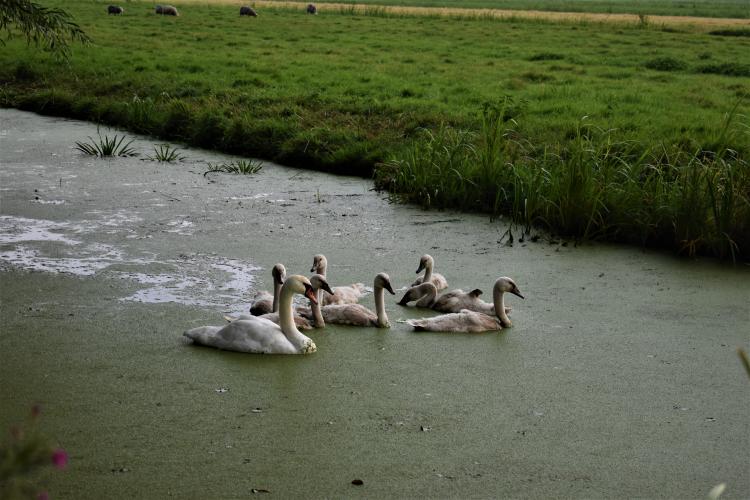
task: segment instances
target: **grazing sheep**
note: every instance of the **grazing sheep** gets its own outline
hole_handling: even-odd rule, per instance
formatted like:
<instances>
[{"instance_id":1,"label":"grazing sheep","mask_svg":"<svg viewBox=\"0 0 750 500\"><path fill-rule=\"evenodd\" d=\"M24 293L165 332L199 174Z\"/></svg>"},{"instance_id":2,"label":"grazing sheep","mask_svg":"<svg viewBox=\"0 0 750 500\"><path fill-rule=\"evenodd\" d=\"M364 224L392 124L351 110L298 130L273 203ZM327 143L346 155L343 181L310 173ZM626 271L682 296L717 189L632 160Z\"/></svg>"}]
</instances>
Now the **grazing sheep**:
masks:
<instances>
[{"instance_id":1,"label":"grazing sheep","mask_svg":"<svg viewBox=\"0 0 750 500\"><path fill-rule=\"evenodd\" d=\"M173 16L179 16L179 12L177 10L174 6L168 5L162 6L160 5L156 7L156 13L159 14Z\"/></svg>"},{"instance_id":2,"label":"grazing sheep","mask_svg":"<svg viewBox=\"0 0 750 500\"><path fill-rule=\"evenodd\" d=\"M120 15L125 11L122 7L114 5L109 5L108 8L108 14L119 15Z\"/></svg>"},{"instance_id":3,"label":"grazing sheep","mask_svg":"<svg viewBox=\"0 0 750 500\"><path fill-rule=\"evenodd\" d=\"M257 17L258 15L257 13L252 7L248 6L242 6L240 9L240 16L246 16Z\"/></svg>"},{"instance_id":4,"label":"grazing sheep","mask_svg":"<svg viewBox=\"0 0 750 500\"><path fill-rule=\"evenodd\" d=\"M317 14L317 9L315 5L311 3L312 4L308 4L306 10L308 14L312 14L313 15Z\"/></svg>"}]
</instances>

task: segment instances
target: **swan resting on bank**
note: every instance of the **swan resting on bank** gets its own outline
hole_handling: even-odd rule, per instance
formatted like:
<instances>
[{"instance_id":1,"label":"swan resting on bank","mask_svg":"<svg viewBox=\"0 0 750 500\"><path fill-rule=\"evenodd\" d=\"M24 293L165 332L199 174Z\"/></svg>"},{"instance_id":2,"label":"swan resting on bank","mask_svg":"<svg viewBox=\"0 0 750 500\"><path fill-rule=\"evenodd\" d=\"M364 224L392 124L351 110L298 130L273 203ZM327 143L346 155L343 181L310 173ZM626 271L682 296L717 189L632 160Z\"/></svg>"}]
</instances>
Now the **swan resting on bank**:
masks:
<instances>
[{"instance_id":1,"label":"swan resting on bank","mask_svg":"<svg viewBox=\"0 0 750 500\"><path fill-rule=\"evenodd\" d=\"M423 270L425 271L424 275L419 277L413 282L411 286L417 286L423 283L433 283L438 291L448 288L447 280L439 273L433 273L434 261L433 257L425 253L420 259L420 263L416 273L418 274Z\"/></svg>"},{"instance_id":2,"label":"swan resting on bank","mask_svg":"<svg viewBox=\"0 0 750 500\"><path fill-rule=\"evenodd\" d=\"M398 303L399 305L406 306L409 302L416 301L415 306L422 308L428 308L445 313L457 313L464 309L485 314L491 316L495 315L494 304L483 301L479 297L483 292L479 289L475 289L469 292L465 292L460 289L452 290L437 297L437 288L431 283L423 283L419 285L409 288ZM507 315L513 309L509 306L505 306L505 311Z\"/></svg>"},{"instance_id":3,"label":"swan resting on bank","mask_svg":"<svg viewBox=\"0 0 750 500\"><path fill-rule=\"evenodd\" d=\"M266 291L262 291L257 293L250 307L250 313L255 316L259 316L270 313L274 313L278 311L278 305L281 288L286 277L286 270L282 263L277 263L272 269L272 274L274 286L274 291L273 295Z\"/></svg>"},{"instance_id":4,"label":"swan resting on bank","mask_svg":"<svg viewBox=\"0 0 750 500\"><path fill-rule=\"evenodd\" d=\"M493 301L496 314L492 316L477 312L464 309L460 312L441 315L429 318L407 320L406 323L413 327L417 331L454 332L470 332L474 333L501 329L511 327L512 324L505 311L504 298L504 293L511 293L523 299L524 298L514 281L507 277L501 277L496 280L493 289Z\"/></svg>"},{"instance_id":5,"label":"swan resting on bank","mask_svg":"<svg viewBox=\"0 0 750 500\"><path fill-rule=\"evenodd\" d=\"M214 326L207 326L190 329L184 332L184 336L190 338L194 343L226 350L249 353L276 354L310 354L317 350L315 343L297 329L293 320L292 301L294 293L303 295L316 304L317 300L311 282L302 275L293 275L286 279L281 289L279 304L279 326L266 318L253 317L232 322L222 327Z\"/></svg>"},{"instance_id":6,"label":"swan resting on bank","mask_svg":"<svg viewBox=\"0 0 750 500\"><path fill-rule=\"evenodd\" d=\"M322 298L321 306L336 304L350 304L357 303L359 298L365 295L365 285L362 283L357 283L347 286L343 286L333 287L333 295L327 295ZM311 272L327 277L327 259L322 253L314 256L313 267L312 265Z\"/></svg>"},{"instance_id":7,"label":"swan resting on bank","mask_svg":"<svg viewBox=\"0 0 750 500\"><path fill-rule=\"evenodd\" d=\"M376 309L375 313L360 304L334 304L321 307L320 302L312 305L311 310L299 311L301 315L312 318L317 328L324 327L326 323L333 324L368 327L390 328L390 324L385 309L384 290L388 290L390 294L395 295L391 285L389 276L385 273L380 273L375 276L373 284Z\"/></svg>"}]
</instances>

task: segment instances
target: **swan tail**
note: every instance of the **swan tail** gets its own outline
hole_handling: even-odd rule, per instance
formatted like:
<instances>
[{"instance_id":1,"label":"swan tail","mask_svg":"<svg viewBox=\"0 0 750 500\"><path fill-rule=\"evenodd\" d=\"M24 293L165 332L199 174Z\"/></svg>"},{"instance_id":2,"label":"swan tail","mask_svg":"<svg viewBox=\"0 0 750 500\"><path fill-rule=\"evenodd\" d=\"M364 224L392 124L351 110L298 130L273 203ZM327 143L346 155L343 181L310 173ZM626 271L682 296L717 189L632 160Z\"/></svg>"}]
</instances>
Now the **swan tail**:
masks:
<instances>
[{"instance_id":1,"label":"swan tail","mask_svg":"<svg viewBox=\"0 0 750 500\"><path fill-rule=\"evenodd\" d=\"M415 332L416 331L428 331L423 321L424 320L409 320L405 321L405 323L413 327Z\"/></svg>"},{"instance_id":2,"label":"swan tail","mask_svg":"<svg viewBox=\"0 0 750 500\"><path fill-rule=\"evenodd\" d=\"M220 329L219 327L209 326L205 326L203 327L199 327L187 330L183 333L184 336L191 339L194 343L199 344L210 345L211 341L215 336L216 332Z\"/></svg>"}]
</instances>

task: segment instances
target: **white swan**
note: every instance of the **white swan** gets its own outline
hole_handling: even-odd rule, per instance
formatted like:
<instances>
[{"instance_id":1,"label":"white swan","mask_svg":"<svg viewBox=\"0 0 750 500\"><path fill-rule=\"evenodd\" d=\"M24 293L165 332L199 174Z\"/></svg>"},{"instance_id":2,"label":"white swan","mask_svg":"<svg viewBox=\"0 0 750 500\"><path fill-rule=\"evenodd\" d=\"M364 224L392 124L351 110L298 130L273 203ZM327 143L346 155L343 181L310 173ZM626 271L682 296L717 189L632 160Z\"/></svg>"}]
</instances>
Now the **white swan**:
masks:
<instances>
[{"instance_id":1,"label":"white swan","mask_svg":"<svg viewBox=\"0 0 750 500\"><path fill-rule=\"evenodd\" d=\"M280 319L280 326L267 319L256 317L234 321L222 327L208 326L195 328L183 332L185 336L192 339L194 343L239 352L273 354L308 354L316 351L316 347L313 341L301 333L297 329L292 318L292 298L295 293L302 294L316 303L315 293L309 280L303 276L293 275L286 279L281 290L279 309Z\"/></svg>"},{"instance_id":2,"label":"white swan","mask_svg":"<svg viewBox=\"0 0 750 500\"><path fill-rule=\"evenodd\" d=\"M348 286L343 286L333 287L333 294L323 296L321 306L336 304L344 304L357 303L359 298L365 295L365 285L361 283L356 283ZM326 277L327 267L327 259L323 254L314 255L313 265L310 271Z\"/></svg>"},{"instance_id":3,"label":"white swan","mask_svg":"<svg viewBox=\"0 0 750 500\"><path fill-rule=\"evenodd\" d=\"M504 293L508 292L524 298L513 280L507 277L501 277L496 280L493 289L494 310L500 312L492 316L469 310L463 310L457 313L446 314L430 318L407 320L406 323L413 327L417 331L455 332L481 332L511 327L512 324L505 311L504 298Z\"/></svg>"},{"instance_id":4,"label":"white swan","mask_svg":"<svg viewBox=\"0 0 750 500\"><path fill-rule=\"evenodd\" d=\"M391 294L395 294L392 288L389 276L385 273L380 273L375 276L373 285L376 310L375 314L361 304L336 304L320 307L320 305L312 305L311 311L300 311L301 315L311 314L317 327L323 326L327 323L334 324L368 327L372 326L382 328L389 328L390 324L385 309L384 290L388 290Z\"/></svg>"},{"instance_id":5,"label":"white swan","mask_svg":"<svg viewBox=\"0 0 750 500\"><path fill-rule=\"evenodd\" d=\"M266 291L262 291L257 293L250 307L250 313L255 316L259 316L270 313L274 313L278 311L278 305L281 287L286 277L286 270L282 263L277 263L272 269L272 274L274 286L274 294L272 295Z\"/></svg>"},{"instance_id":6,"label":"white swan","mask_svg":"<svg viewBox=\"0 0 750 500\"><path fill-rule=\"evenodd\" d=\"M448 286L447 280L439 273L433 273L434 261L433 257L425 253L420 259L420 263L416 273L418 274L424 269L425 273L414 281L411 286L416 286L425 282L432 282L439 291L447 288Z\"/></svg>"},{"instance_id":7,"label":"white swan","mask_svg":"<svg viewBox=\"0 0 750 500\"><path fill-rule=\"evenodd\" d=\"M257 316L246 314L240 314L236 316L230 316L226 315L222 317L228 322L251 319L256 317L270 320L276 324L280 323L280 317L278 311ZM309 320L294 312L293 316L293 320L297 328L301 330L309 330L314 329L314 327Z\"/></svg>"}]
</instances>

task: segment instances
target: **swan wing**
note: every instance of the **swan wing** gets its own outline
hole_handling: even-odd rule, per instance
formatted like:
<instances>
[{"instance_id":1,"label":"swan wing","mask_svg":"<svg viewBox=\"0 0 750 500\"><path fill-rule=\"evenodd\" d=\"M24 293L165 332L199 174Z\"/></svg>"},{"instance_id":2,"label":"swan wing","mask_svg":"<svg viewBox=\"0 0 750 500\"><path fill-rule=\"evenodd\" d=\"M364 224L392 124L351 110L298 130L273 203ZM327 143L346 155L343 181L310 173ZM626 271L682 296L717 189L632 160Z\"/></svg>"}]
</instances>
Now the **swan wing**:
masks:
<instances>
[{"instance_id":1,"label":"swan wing","mask_svg":"<svg viewBox=\"0 0 750 500\"><path fill-rule=\"evenodd\" d=\"M349 286L333 287L334 295L324 294L322 302L322 305L349 304L353 304L358 302L358 299L364 295L365 286L361 283L357 283Z\"/></svg>"},{"instance_id":2,"label":"swan wing","mask_svg":"<svg viewBox=\"0 0 750 500\"><path fill-rule=\"evenodd\" d=\"M273 309L273 295L266 291L259 291L255 296L250 306L250 313L255 316L259 316L264 314L271 313Z\"/></svg>"},{"instance_id":3,"label":"swan wing","mask_svg":"<svg viewBox=\"0 0 750 500\"><path fill-rule=\"evenodd\" d=\"M465 309L457 313L453 313L427 318L412 320L407 320L406 323L412 326L417 331L454 332L471 332L473 333L486 331L497 330L501 328L497 320L486 315Z\"/></svg>"},{"instance_id":4,"label":"swan wing","mask_svg":"<svg viewBox=\"0 0 750 500\"><path fill-rule=\"evenodd\" d=\"M326 323L346 325L357 326L371 326L377 324L377 315L365 307L359 304L341 304L337 305L331 305L321 308L321 312Z\"/></svg>"},{"instance_id":5,"label":"swan wing","mask_svg":"<svg viewBox=\"0 0 750 500\"><path fill-rule=\"evenodd\" d=\"M201 327L186 331L184 335L192 339L195 343L225 350L250 353L285 354L293 354L298 352L282 332L280 327L266 318L252 317L253 318L234 321L223 327Z\"/></svg>"}]
</instances>

